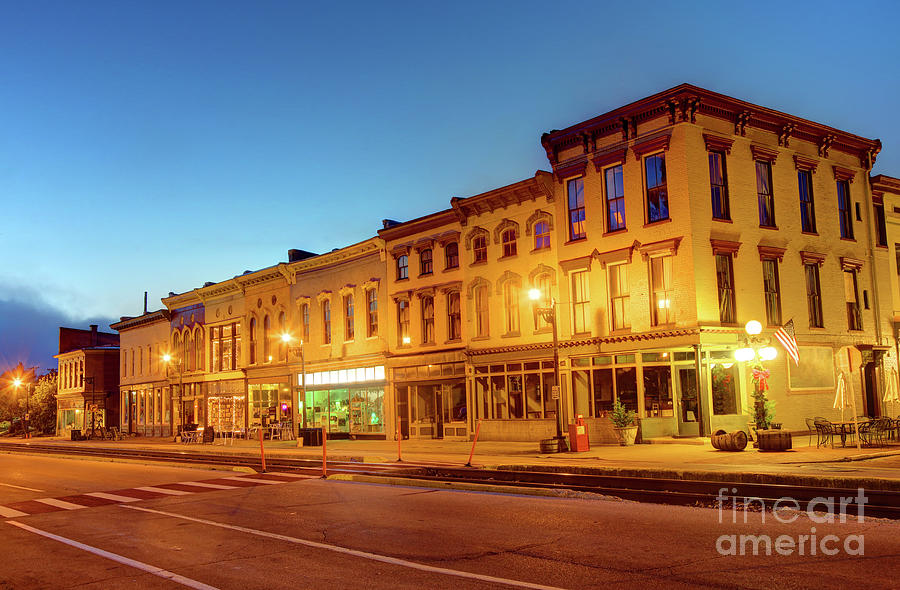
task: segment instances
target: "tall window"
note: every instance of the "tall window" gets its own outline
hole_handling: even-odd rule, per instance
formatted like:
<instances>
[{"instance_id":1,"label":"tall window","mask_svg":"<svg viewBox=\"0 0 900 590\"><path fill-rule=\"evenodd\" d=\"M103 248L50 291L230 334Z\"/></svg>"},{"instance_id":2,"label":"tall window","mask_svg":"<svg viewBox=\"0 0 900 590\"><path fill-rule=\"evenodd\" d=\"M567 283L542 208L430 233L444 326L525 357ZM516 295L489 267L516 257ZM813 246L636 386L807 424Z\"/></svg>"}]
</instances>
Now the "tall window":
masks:
<instances>
[{"instance_id":1,"label":"tall window","mask_svg":"<svg viewBox=\"0 0 900 590\"><path fill-rule=\"evenodd\" d=\"M485 262L487 259L487 240L484 235L480 235L473 238L472 242L473 252L473 262L476 263Z\"/></svg>"},{"instance_id":2,"label":"tall window","mask_svg":"<svg viewBox=\"0 0 900 590\"><path fill-rule=\"evenodd\" d=\"M612 330L620 330L630 328L629 306L630 302L630 294L627 273L627 264L619 264L608 267L609 286L610 298L610 313L612 321Z\"/></svg>"},{"instance_id":3,"label":"tall window","mask_svg":"<svg viewBox=\"0 0 900 590\"><path fill-rule=\"evenodd\" d=\"M574 334L585 333L590 331L589 316L589 292L588 273L584 271L572 273L573 314L574 328Z\"/></svg>"},{"instance_id":4,"label":"tall window","mask_svg":"<svg viewBox=\"0 0 900 590\"><path fill-rule=\"evenodd\" d=\"M420 274L423 275L431 274L433 271L433 252L431 248L427 248L420 251Z\"/></svg>"},{"instance_id":5,"label":"tall window","mask_svg":"<svg viewBox=\"0 0 900 590\"><path fill-rule=\"evenodd\" d=\"M809 327L824 328L823 320L819 275L819 266L815 263L806 263L804 267L806 283L807 297L809 320Z\"/></svg>"},{"instance_id":6,"label":"tall window","mask_svg":"<svg viewBox=\"0 0 900 590\"><path fill-rule=\"evenodd\" d=\"M323 343L327 344L331 343L331 306L329 300L324 300L322 304L323 339Z\"/></svg>"},{"instance_id":7,"label":"tall window","mask_svg":"<svg viewBox=\"0 0 900 590\"><path fill-rule=\"evenodd\" d=\"M551 306L552 298L551 294L550 277L548 274L542 274L536 277L535 286L541 293L541 297L539 301L535 302L538 306L547 308ZM537 329L551 328L552 324L542 315L538 319Z\"/></svg>"},{"instance_id":8,"label":"tall window","mask_svg":"<svg viewBox=\"0 0 900 590\"><path fill-rule=\"evenodd\" d=\"M840 230L840 237L846 239L854 239L854 235L853 222L851 208L851 202L849 190L849 183L845 180L837 181L837 189L839 210Z\"/></svg>"},{"instance_id":9,"label":"tall window","mask_svg":"<svg viewBox=\"0 0 900 590\"><path fill-rule=\"evenodd\" d=\"M191 371L195 370L195 363L196 359L193 336L192 332L187 332L185 336L186 347L187 353L185 358L187 365L186 370ZM143 358L142 349L140 349L140 360L141 372L143 369Z\"/></svg>"},{"instance_id":10,"label":"tall window","mask_svg":"<svg viewBox=\"0 0 900 590\"><path fill-rule=\"evenodd\" d=\"M402 255L397 258L397 280L402 280L408 278L408 255Z\"/></svg>"},{"instance_id":11,"label":"tall window","mask_svg":"<svg viewBox=\"0 0 900 590\"><path fill-rule=\"evenodd\" d=\"M568 195L569 235L570 240L580 239L586 237L585 226L585 212L583 182L583 178L577 178L568 181L567 185Z\"/></svg>"},{"instance_id":12,"label":"tall window","mask_svg":"<svg viewBox=\"0 0 900 590\"><path fill-rule=\"evenodd\" d=\"M672 273L672 265L673 257L669 255L650 259L650 274L652 294L652 326L671 324L674 320L673 299L674 293Z\"/></svg>"},{"instance_id":13,"label":"tall window","mask_svg":"<svg viewBox=\"0 0 900 590\"><path fill-rule=\"evenodd\" d=\"M459 249L458 243L454 241L455 242L450 242L446 245L444 250L445 258L445 269L457 268L459 265Z\"/></svg>"},{"instance_id":14,"label":"tall window","mask_svg":"<svg viewBox=\"0 0 900 590\"><path fill-rule=\"evenodd\" d=\"M195 335L196 363L197 370L205 370L205 358L204 335L203 328L197 328Z\"/></svg>"},{"instance_id":15,"label":"tall window","mask_svg":"<svg viewBox=\"0 0 900 590\"><path fill-rule=\"evenodd\" d=\"M271 325L269 316L265 314L263 322L263 358L264 362L271 362L272 359L270 350L271 342Z\"/></svg>"},{"instance_id":16,"label":"tall window","mask_svg":"<svg viewBox=\"0 0 900 590\"><path fill-rule=\"evenodd\" d=\"M506 334L519 333L519 286L510 280L505 283L503 287L505 317L506 323Z\"/></svg>"},{"instance_id":17,"label":"tall window","mask_svg":"<svg viewBox=\"0 0 900 590\"><path fill-rule=\"evenodd\" d=\"M345 333L345 341L354 340L355 331L354 320L355 322L354 307L354 299L352 294L348 294L344 298Z\"/></svg>"},{"instance_id":18,"label":"tall window","mask_svg":"<svg viewBox=\"0 0 900 590\"><path fill-rule=\"evenodd\" d=\"M422 343L434 343L434 301L432 297L421 297L422 329Z\"/></svg>"},{"instance_id":19,"label":"tall window","mask_svg":"<svg viewBox=\"0 0 900 590\"><path fill-rule=\"evenodd\" d=\"M515 256L517 253L517 248L515 230L511 229L502 231L501 238L503 257Z\"/></svg>"},{"instance_id":20,"label":"tall window","mask_svg":"<svg viewBox=\"0 0 900 590\"><path fill-rule=\"evenodd\" d=\"M285 314L283 311L278 314L278 357L280 361L285 362L287 361L288 352L288 348L287 344L282 337L282 335L287 333L287 327Z\"/></svg>"},{"instance_id":21,"label":"tall window","mask_svg":"<svg viewBox=\"0 0 900 590\"><path fill-rule=\"evenodd\" d=\"M816 225L812 181L812 173L808 170L798 170L798 184L800 199L801 226L802 232L812 233L816 233Z\"/></svg>"},{"instance_id":22,"label":"tall window","mask_svg":"<svg viewBox=\"0 0 900 590\"><path fill-rule=\"evenodd\" d=\"M234 370L238 368L238 361L240 357L240 323L233 323L210 328L210 337L212 364L212 371L214 372Z\"/></svg>"},{"instance_id":23,"label":"tall window","mask_svg":"<svg viewBox=\"0 0 900 590\"><path fill-rule=\"evenodd\" d=\"M884 205L877 202L874 206L874 217L875 221L876 243L877 246L887 246L886 226L884 209Z\"/></svg>"},{"instance_id":24,"label":"tall window","mask_svg":"<svg viewBox=\"0 0 900 590\"><path fill-rule=\"evenodd\" d=\"M477 285L474 290L475 324L476 337L485 337L489 335L489 322L488 293L487 286L483 285Z\"/></svg>"},{"instance_id":25,"label":"tall window","mask_svg":"<svg viewBox=\"0 0 900 590\"><path fill-rule=\"evenodd\" d=\"M762 261L765 302L767 322L769 326L781 326L780 287L778 273L778 262L774 259L766 259Z\"/></svg>"},{"instance_id":26,"label":"tall window","mask_svg":"<svg viewBox=\"0 0 900 590\"><path fill-rule=\"evenodd\" d=\"M607 231L610 232L620 230L626 228L625 205L622 164L614 167L608 168L605 172L606 196L607 222Z\"/></svg>"},{"instance_id":27,"label":"tall window","mask_svg":"<svg viewBox=\"0 0 900 590\"><path fill-rule=\"evenodd\" d=\"M775 227L774 199L772 186L771 167L770 163L765 161L755 161L757 185L759 216L759 224L763 227Z\"/></svg>"},{"instance_id":28,"label":"tall window","mask_svg":"<svg viewBox=\"0 0 900 590\"><path fill-rule=\"evenodd\" d=\"M534 224L534 237L535 241L534 245L534 249L550 248L549 224L545 221L540 221Z\"/></svg>"},{"instance_id":29,"label":"tall window","mask_svg":"<svg viewBox=\"0 0 900 590\"><path fill-rule=\"evenodd\" d=\"M712 213L714 219L725 220L730 220L730 208L727 182L725 152L713 151L708 153L711 194Z\"/></svg>"},{"instance_id":30,"label":"tall window","mask_svg":"<svg viewBox=\"0 0 900 590\"><path fill-rule=\"evenodd\" d=\"M461 339L461 322L460 299L460 292L453 291L447 294L448 322L448 339L452 341Z\"/></svg>"},{"instance_id":31,"label":"tall window","mask_svg":"<svg viewBox=\"0 0 900 590\"><path fill-rule=\"evenodd\" d=\"M406 300L401 300L397 302L398 318L398 329L399 345L406 345L410 343L409 324L410 320L409 315L409 302Z\"/></svg>"},{"instance_id":32,"label":"tall window","mask_svg":"<svg viewBox=\"0 0 900 590\"><path fill-rule=\"evenodd\" d=\"M303 342L309 342L310 328L310 323L309 304L304 303L301 307L302 336Z\"/></svg>"},{"instance_id":33,"label":"tall window","mask_svg":"<svg viewBox=\"0 0 900 590\"><path fill-rule=\"evenodd\" d=\"M377 293L376 289L370 289L366 291L367 309L367 336L370 337L376 336L378 332L378 310Z\"/></svg>"},{"instance_id":34,"label":"tall window","mask_svg":"<svg viewBox=\"0 0 900 590\"><path fill-rule=\"evenodd\" d=\"M257 321L255 317L251 317L249 325L249 363L254 365L257 361L257 341L258 337L257 330Z\"/></svg>"},{"instance_id":35,"label":"tall window","mask_svg":"<svg viewBox=\"0 0 900 590\"><path fill-rule=\"evenodd\" d=\"M848 317L848 328L851 330L862 330L862 326L857 283L857 274L855 269L845 269L844 274L845 298Z\"/></svg>"},{"instance_id":36,"label":"tall window","mask_svg":"<svg viewBox=\"0 0 900 590\"><path fill-rule=\"evenodd\" d=\"M647 215L648 223L669 219L665 154L661 153L645 158L645 165L647 196Z\"/></svg>"},{"instance_id":37,"label":"tall window","mask_svg":"<svg viewBox=\"0 0 900 590\"><path fill-rule=\"evenodd\" d=\"M729 254L717 254L715 258L716 266L720 322L730 324L736 323L735 304L735 292L733 284L733 279L732 256Z\"/></svg>"}]
</instances>

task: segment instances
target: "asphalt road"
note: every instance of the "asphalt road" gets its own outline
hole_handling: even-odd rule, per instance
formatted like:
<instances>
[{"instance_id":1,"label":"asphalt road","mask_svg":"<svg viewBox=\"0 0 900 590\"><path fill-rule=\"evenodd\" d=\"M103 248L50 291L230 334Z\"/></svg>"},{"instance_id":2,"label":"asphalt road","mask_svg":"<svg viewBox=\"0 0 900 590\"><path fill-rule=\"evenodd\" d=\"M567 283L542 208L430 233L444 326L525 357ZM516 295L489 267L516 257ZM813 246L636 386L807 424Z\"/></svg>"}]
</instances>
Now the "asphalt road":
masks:
<instances>
[{"instance_id":1,"label":"asphalt road","mask_svg":"<svg viewBox=\"0 0 900 590\"><path fill-rule=\"evenodd\" d=\"M805 514L780 514L784 524L770 514L749 513L746 525L741 512L632 503L594 497L554 498L425 489L309 479L277 478L253 485L254 476L217 471L0 454L0 506L20 506L54 498L146 488L156 489L156 497L0 519L0 588L288 588L530 588L543 587L578 588L896 588L900 573L900 523L868 519L834 524L812 522ZM767 536L804 544L804 556L795 545L791 555L752 555L752 542L740 544L739 535ZM747 555L722 555L732 534ZM835 555L823 555L821 541L831 533L823 548L839 550ZM817 552L811 556L809 538L815 535ZM208 488L191 487L190 482L203 482Z\"/></svg>"}]
</instances>

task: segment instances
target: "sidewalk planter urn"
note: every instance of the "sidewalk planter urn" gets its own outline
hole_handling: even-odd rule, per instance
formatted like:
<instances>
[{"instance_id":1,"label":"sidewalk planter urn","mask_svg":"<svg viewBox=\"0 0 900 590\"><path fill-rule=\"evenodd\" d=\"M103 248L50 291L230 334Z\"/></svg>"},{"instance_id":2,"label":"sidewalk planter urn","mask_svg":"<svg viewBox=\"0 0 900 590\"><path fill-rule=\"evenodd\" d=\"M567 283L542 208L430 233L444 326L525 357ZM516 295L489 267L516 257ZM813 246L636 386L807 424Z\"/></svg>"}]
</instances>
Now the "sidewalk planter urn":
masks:
<instances>
[{"instance_id":1,"label":"sidewalk planter urn","mask_svg":"<svg viewBox=\"0 0 900 590\"><path fill-rule=\"evenodd\" d=\"M789 431L771 429L757 430L758 448L761 451L785 451L792 448L792 444L791 435Z\"/></svg>"},{"instance_id":2,"label":"sidewalk planter urn","mask_svg":"<svg viewBox=\"0 0 900 590\"><path fill-rule=\"evenodd\" d=\"M634 445L638 428L637 426L628 426L624 427L614 427L614 430L621 446L627 446Z\"/></svg>"}]
</instances>

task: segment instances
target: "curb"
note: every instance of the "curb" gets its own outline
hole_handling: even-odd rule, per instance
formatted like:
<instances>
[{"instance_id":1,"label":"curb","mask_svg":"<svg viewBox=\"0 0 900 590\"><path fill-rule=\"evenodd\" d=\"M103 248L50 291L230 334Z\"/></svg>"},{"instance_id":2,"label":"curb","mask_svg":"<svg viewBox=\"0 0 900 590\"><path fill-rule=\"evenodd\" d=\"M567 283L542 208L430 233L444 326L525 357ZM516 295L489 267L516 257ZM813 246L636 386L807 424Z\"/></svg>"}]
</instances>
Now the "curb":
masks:
<instances>
[{"instance_id":1,"label":"curb","mask_svg":"<svg viewBox=\"0 0 900 590\"><path fill-rule=\"evenodd\" d=\"M43 453L37 456L59 459L82 461L92 461L96 462L119 463L163 467L184 468L210 470L213 471L229 471L227 472L249 470L245 473L257 473L257 471L249 467L242 466L238 467L197 463L165 462L153 461L113 457L94 457L79 455L74 455L50 453ZM0 454L6 455L15 454L13 451L0 450Z\"/></svg>"}]
</instances>

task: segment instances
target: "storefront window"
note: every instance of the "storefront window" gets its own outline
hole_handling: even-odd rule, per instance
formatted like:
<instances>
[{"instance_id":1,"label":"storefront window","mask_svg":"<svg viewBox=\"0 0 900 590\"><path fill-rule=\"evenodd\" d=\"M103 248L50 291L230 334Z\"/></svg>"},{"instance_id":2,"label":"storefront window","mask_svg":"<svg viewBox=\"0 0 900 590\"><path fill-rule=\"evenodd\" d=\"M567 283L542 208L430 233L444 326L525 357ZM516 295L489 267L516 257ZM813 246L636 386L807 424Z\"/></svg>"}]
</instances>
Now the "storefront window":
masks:
<instances>
[{"instance_id":1,"label":"storefront window","mask_svg":"<svg viewBox=\"0 0 900 590\"><path fill-rule=\"evenodd\" d=\"M674 409L671 382L671 366L645 366L643 369L644 399L645 417L674 416Z\"/></svg>"},{"instance_id":2,"label":"storefront window","mask_svg":"<svg viewBox=\"0 0 900 590\"><path fill-rule=\"evenodd\" d=\"M635 367L620 368L618 366L615 370L616 393L618 400L629 409L634 411L638 411L637 396L637 372Z\"/></svg>"},{"instance_id":3,"label":"storefront window","mask_svg":"<svg viewBox=\"0 0 900 590\"><path fill-rule=\"evenodd\" d=\"M277 410L279 384L254 384L248 386L250 401L250 426L257 426L263 423L267 425L278 421Z\"/></svg>"},{"instance_id":4,"label":"storefront window","mask_svg":"<svg viewBox=\"0 0 900 590\"><path fill-rule=\"evenodd\" d=\"M475 403L479 417L489 419L538 419L555 417L556 406L555 401L550 399L550 390L555 380L552 362L533 362L501 364L474 368L476 374L483 374L475 378Z\"/></svg>"},{"instance_id":5,"label":"storefront window","mask_svg":"<svg viewBox=\"0 0 900 590\"><path fill-rule=\"evenodd\" d=\"M737 409L735 383L737 378L736 371L736 366L729 362L725 364L720 363L716 363L711 366L711 382L713 413L715 415L737 414Z\"/></svg>"},{"instance_id":6,"label":"storefront window","mask_svg":"<svg viewBox=\"0 0 900 590\"><path fill-rule=\"evenodd\" d=\"M383 415L383 389L356 389L350 390L350 433L380 433L384 432Z\"/></svg>"},{"instance_id":7,"label":"storefront window","mask_svg":"<svg viewBox=\"0 0 900 590\"><path fill-rule=\"evenodd\" d=\"M241 430L244 428L245 420L245 396L210 396L207 401L208 413L208 424L214 428L217 432Z\"/></svg>"}]
</instances>

